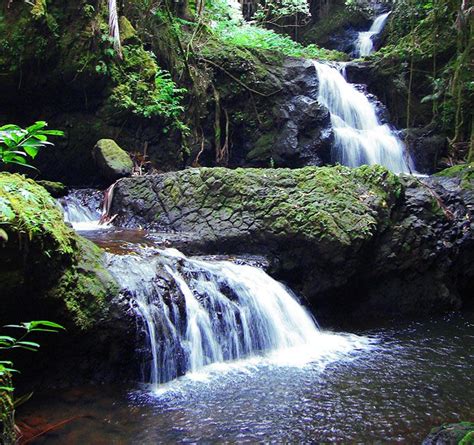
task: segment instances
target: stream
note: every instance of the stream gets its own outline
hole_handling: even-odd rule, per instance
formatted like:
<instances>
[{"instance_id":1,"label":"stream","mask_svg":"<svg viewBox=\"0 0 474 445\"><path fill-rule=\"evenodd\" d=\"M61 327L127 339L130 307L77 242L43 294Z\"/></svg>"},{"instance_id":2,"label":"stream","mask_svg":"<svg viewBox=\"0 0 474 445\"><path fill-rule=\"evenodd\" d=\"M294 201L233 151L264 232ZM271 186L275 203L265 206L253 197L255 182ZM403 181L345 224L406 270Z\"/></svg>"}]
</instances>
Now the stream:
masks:
<instances>
[{"instance_id":1,"label":"stream","mask_svg":"<svg viewBox=\"0 0 474 445\"><path fill-rule=\"evenodd\" d=\"M257 443L313 443L323 441L356 442L374 442L383 438L383 443L420 443L432 427L448 422L472 419L474 394L474 378L470 364L474 358L474 317L455 315L421 322L397 324L381 329L358 333L373 340L372 346L357 348L340 360L289 365L250 360L209 366L203 373L178 379L156 391L146 384L133 387L85 387L36 395L19 413L20 417L40 421L42 417L52 423L75 417L70 423L38 440L37 444L103 444L214 443Z\"/></svg>"},{"instance_id":2,"label":"stream","mask_svg":"<svg viewBox=\"0 0 474 445\"><path fill-rule=\"evenodd\" d=\"M99 207L81 210L81 196L95 196L93 191L74 192L63 203L68 218L73 214L90 230L79 232L107 249L111 268L124 287L135 290L139 313L146 321L154 361L145 363L145 380L130 386L87 386L38 394L19 411L19 417L28 424L57 423L69 419L65 425L37 439L36 444L94 444L223 443L289 442L310 443L323 441L366 442L376 441L409 443L420 442L433 427L442 423L473 419L474 377L470 364L474 361L474 314L455 314L418 322L387 323L383 328L346 333L321 329L292 293L257 267L218 259L187 258L174 249L162 249L163 234L94 227L93 220L100 215ZM154 281L145 277L147 273L155 274L160 262L168 270L185 301L188 312L184 318L173 318L159 292L151 292ZM247 326L254 331L244 336L242 316L251 304L256 318ZM176 364L175 348L188 349L186 361ZM226 297L222 288L235 288L236 298ZM259 292L260 301L253 301L253 284ZM209 302L219 316L212 319Z\"/></svg>"}]
</instances>

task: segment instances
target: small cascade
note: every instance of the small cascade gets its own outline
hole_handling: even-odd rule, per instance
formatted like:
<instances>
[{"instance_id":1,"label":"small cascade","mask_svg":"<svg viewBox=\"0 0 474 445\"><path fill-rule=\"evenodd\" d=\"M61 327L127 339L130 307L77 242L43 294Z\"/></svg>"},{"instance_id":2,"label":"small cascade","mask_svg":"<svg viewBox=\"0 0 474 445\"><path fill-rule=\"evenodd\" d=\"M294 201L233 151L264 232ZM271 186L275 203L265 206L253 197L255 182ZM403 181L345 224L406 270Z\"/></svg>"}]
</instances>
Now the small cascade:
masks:
<instances>
[{"instance_id":1,"label":"small cascade","mask_svg":"<svg viewBox=\"0 0 474 445\"><path fill-rule=\"evenodd\" d=\"M390 12L377 16L376 18L368 31L364 32L359 32L357 41L355 42L356 50L356 57L362 57L367 56L373 52L374 46L373 37L381 33L391 12Z\"/></svg>"},{"instance_id":2,"label":"small cascade","mask_svg":"<svg viewBox=\"0 0 474 445\"><path fill-rule=\"evenodd\" d=\"M333 161L351 167L355 167L366 164L370 165L378 164L386 167L395 173L410 172L414 171L410 159L403 143L391 129L389 125L380 123L377 117L376 108L363 93L359 91L345 79L344 64L336 64L332 66L324 63L314 62L319 80L319 92L318 99L319 103L327 107L331 115L331 121L335 136L335 141L332 155Z\"/></svg>"},{"instance_id":3,"label":"small cascade","mask_svg":"<svg viewBox=\"0 0 474 445\"><path fill-rule=\"evenodd\" d=\"M110 196L113 192L113 188L111 186L105 193L99 190L93 189L79 189L73 190L66 196L57 200L63 209L65 221L70 223L75 230L81 231L102 229L108 227L107 223L113 219L109 217L108 213L111 199Z\"/></svg>"},{"instance_id":4,"label":"small cascade","mask_svg":"<svg viewBox=\"0 0 474 445\"><path fill-rule=\"evenodd\" d=\"M211 363L235 360L268 354L277 351L286 357L301 360L310 358L312 353L320 353L323 346L325 355L343 348L345 353L352 347L348 339L332 334L322 334L311 315L284 286L270 277L261 269L245 265L238 265L228 261L209 261L187 258L174 248L161 251L143 249L142 256L130 255L109 255L109 269L134 302L135 309L146 329L148 346L151 353L147 365L146 380L155 385L169 381L187 373L195 373Z\"/></svg>"}]
</instances>

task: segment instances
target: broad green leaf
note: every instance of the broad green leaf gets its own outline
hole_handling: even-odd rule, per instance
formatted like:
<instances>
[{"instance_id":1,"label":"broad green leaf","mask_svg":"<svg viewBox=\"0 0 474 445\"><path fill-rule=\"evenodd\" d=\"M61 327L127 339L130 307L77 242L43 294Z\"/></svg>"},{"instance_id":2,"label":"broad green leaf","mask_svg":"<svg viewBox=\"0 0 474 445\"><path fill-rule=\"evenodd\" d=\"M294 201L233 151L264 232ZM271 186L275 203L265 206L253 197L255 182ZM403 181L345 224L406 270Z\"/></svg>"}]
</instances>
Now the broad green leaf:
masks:
<instances>
[{"instance_id":1,"label":"broad green leaf","mask_svg":"<svg viewBox=\"0 0 474 445\"><path fill-rule=\"evenodd\" d=\"M38 146L28 145L23 146L23 147L25 151L30 157L35 158L39 151L39 147Z\"/></svg>"},{"instance_id":2,"label":"broad green leaf","mask_svg":"<svg viewBox=\"0 0 474 445\"><path fill-rule=\"evenodd\" d=\"M47 125L48 124L44 121L37 121L32 125L26 128L26 131L30 132L28 133L33 133L36 131L46 127Z\"/></svg>"},{"instance_id":3,"label":"broad green leaf","mask_svg":"<svg viewBox=\"0 0 474 445\"><path fill-rule=\"evenodd\" d=\"M44 320L41 320L37 321L33 321L29 323L29 328L27 328L31 331L37 331L44 328L51 328L57 330L65 330L65 328L61 325L60 324L49 321Z\"/></svg>"}]
</instances>

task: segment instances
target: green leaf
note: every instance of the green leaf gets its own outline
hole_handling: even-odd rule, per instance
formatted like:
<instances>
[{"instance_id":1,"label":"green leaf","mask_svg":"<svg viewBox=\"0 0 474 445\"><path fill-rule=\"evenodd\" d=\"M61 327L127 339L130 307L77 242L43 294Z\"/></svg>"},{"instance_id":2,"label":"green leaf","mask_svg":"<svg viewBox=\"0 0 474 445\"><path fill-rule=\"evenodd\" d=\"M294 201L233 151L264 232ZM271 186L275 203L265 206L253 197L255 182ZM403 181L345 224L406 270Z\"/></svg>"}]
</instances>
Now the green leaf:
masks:
<instances>
[{"instance_id":1,"label":"green leaf","mask_svg":"<svg viewBox=\"0 0 474 445\"><path fill-rule=\"evenodd\" d=\"M0 127L0 131L20 130L22 129L18 126L14 124L8 124Z\"/></svg>"},{"instance_id":2,"label":"green leaf","mask_svg":"<svg viewBox=\"0 0 474 445\"><path fill-rule=\"evenodd\" d=\"M64 136L64 132L60 130L46 130L42 131L42 134L46 135L57 136Z\"/></svg>"},{"instance_id":3,"label":"green leaf","mask_svg":"<svg viewBox=\"0 0 474 445\"><path fill-rule=\"evenodd\" d=\"M16 342L16 338L8 336L0 336L0 344L5 343L12 343Z\"/></svg>"},{"instance_id":4,"label":"green leaf","mask_svg":"<svg viewBox=\"0 0 474 445\"><path fill-rule=\"evenodd\" d=\"M30 157L35 158L39 151L39 147L37 146L30 145L26 145L23 147L25 151Z\"/></svg>"},{"instance_id":5,"label":"green leaf","mask_svg":"<svg viewBox=\"0 0 474 445\"><path fill-rule=\"evenodd\" d=\"M16 346L23 347L40 348L40 346L38 343L29 341L18 341L17 343L16 341Z\"/></svg>"},{"instance_id":6,"label":"green leaf","mask_svg":"<svg viewBox=\"0 0 474 445\"><path fill-rule=\"evenodd\" d=\"M35 131L46 127L47 125L48 124L44 121L37 121L32 125L26 128L26 131L30 133L34 133Z\"/></svg>"},{"instance_id":7,"label":"green leaf","mask_svg":"<svg viewBox=\"0 0 474 445\"><path fill-rule=\"evenodd\" d=\"M0 240L2 240L7 243L9 238L7 233L4 229L0 228Z\"/></svg>"},{"instance_id":8,"label":"green leaf","mask_svg":"<svg viewBox=\"0 0 474 445\"><path fill-rule=\"evenodd\" d=\"M65 328L61 325L60 324L49 321L43 320L39 320L41 321L33 321L29 323L29 329L30 331L34 331L45 330L42 328L52 328L52 330L47 330L55 332L58 330L65 330Z\"/></svg>"}]
</instances>

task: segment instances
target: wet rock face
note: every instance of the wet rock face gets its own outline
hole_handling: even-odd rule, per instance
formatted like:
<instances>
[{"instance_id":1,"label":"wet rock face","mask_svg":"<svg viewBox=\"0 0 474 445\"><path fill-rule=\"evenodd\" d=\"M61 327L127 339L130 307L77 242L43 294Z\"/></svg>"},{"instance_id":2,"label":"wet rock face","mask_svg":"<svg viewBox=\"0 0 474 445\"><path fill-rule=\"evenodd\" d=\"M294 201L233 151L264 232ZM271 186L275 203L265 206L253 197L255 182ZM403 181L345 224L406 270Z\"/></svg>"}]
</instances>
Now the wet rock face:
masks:
<instances>
[{"instance_id":1,"label":"wet rock face","mask_svg":"<svg viewBox=\"0 0 474 445\"><path fill-rule=\"evenodd\" d=\"M307 168L302 169L248 170L192 169L174 173L121 180L116 187L112 212L118 214L116 222L127 226L146 225L193 234L205 253L234 253L239 252L263 254L271 259L270 272L304 294L311 301L319 320L335 322L345 319L389 318L393 316L419 315L461 307L473 293L472 282L474 274L474 243L471 218L474 207L474 192L458 178L433 178L420 180L409 177L398 178L379 167L352 169L341 167Z\"/></svg>"},{"instance_id":2,"label":"wet rock face","mask_svg":"<svg viewBox=\"0 0 474 445\"><path fill-rule=\"evenodd\" d=\"M333 139L329 113L326 108L320 105L317 100L318 92L318 81L312 61L288 60L284 66L285 74L283 86L284 90L282 97L277 99L274 107L275 125L277 132L276 136L272 143L272 156L277 166L292 167L301 167L307 165L319 165L330 162L330 151Z\"/></svg>"},{"instance_id":3,"label":"wet rock face","mask_svg":"<svg viewBox=\"0 0 474 445\"><path fill-rule=\"evenodd\" d=\"M228 118L229 130L228 135L229 161L219 164L234 167L302 167L308 165L320 165L330 161L330 153L333 137L328 111L317 102L318 90L318 80L313 63L309 60L290 58L274 60L259 59L255 57L251 62L236 63L239 59L219 60L219 64L235 78L244 79L248 86L262 94L252 93L218 70L214 75L214 84L219 93L221 110L221 133L226 135L225 124ZM200 141L192 148L189 164L196 164L212 166L217 164L215 157L215 104L211 101L208 105L208 113L203 120L204 146Z\"/></svg>"}]
</instances>

